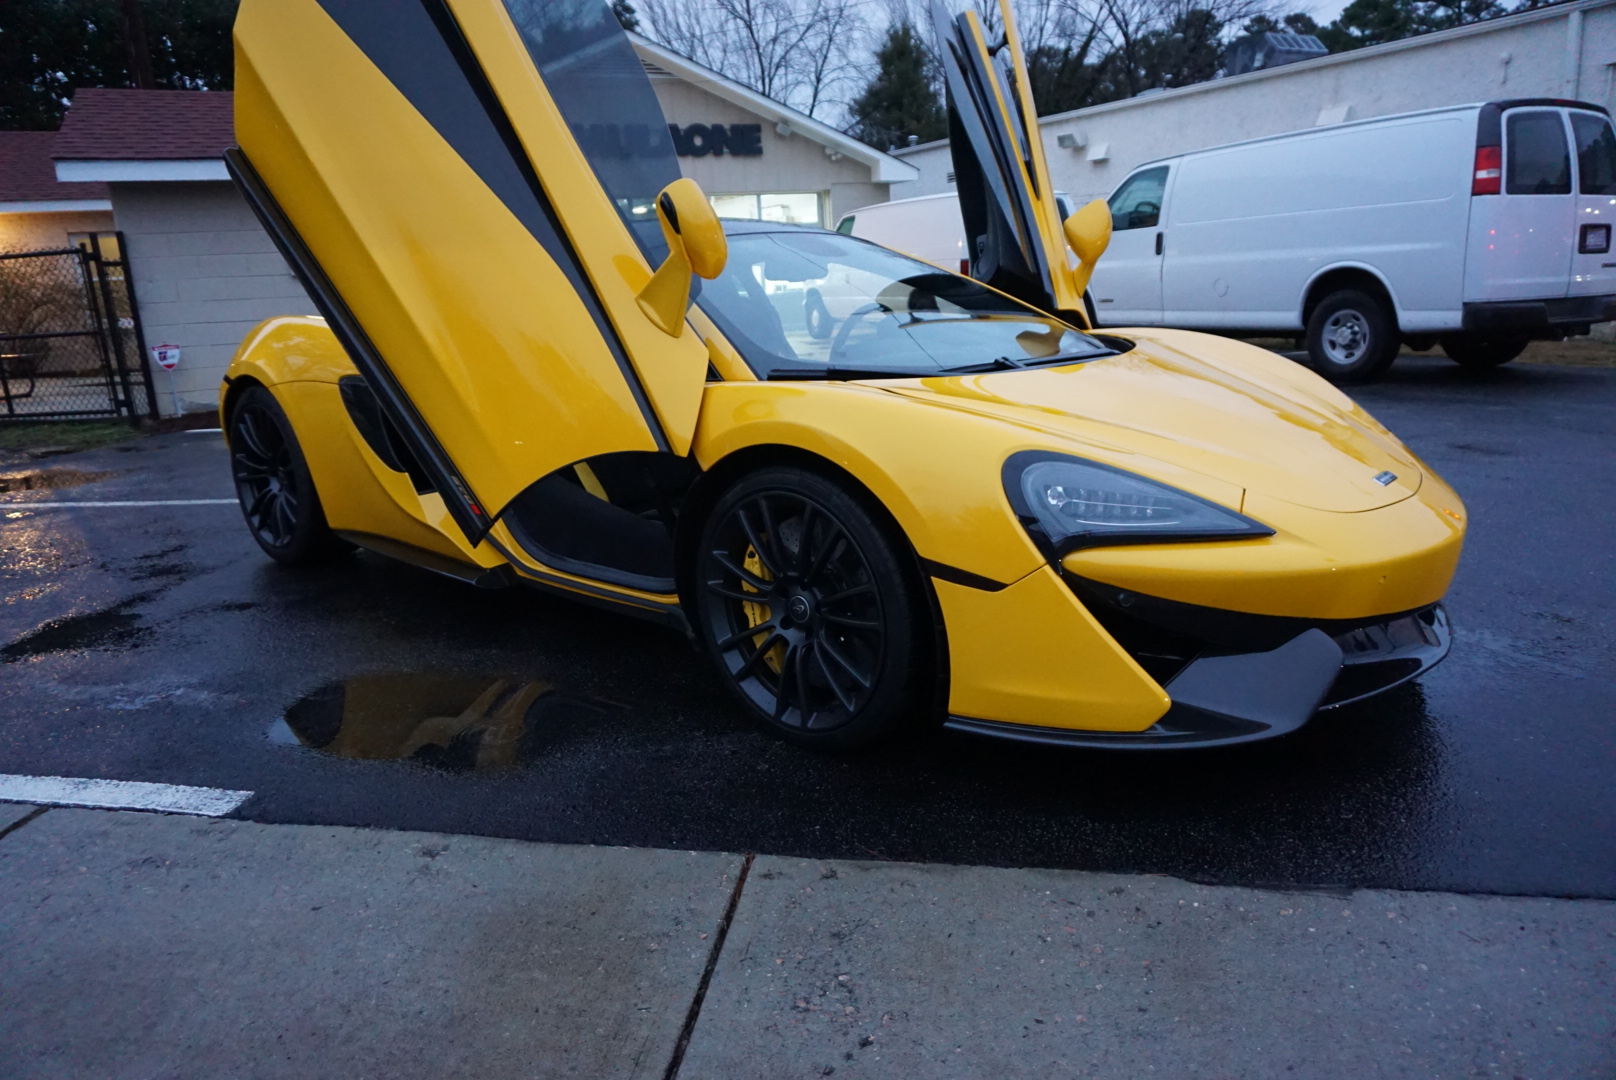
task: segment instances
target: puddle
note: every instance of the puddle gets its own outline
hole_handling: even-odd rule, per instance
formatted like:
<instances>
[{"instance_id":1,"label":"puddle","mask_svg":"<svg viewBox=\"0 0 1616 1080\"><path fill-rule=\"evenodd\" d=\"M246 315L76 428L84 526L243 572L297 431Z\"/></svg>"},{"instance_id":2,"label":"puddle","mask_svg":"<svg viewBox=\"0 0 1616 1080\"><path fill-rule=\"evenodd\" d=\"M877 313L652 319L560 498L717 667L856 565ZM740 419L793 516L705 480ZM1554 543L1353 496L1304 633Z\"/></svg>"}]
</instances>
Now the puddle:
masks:
<instances>
[{"instance_id":1,"label":"puddle","mask_svg":"<svg viewBox=\"0 0 1616 1080\"><path fill-rule=\"evenodd\" d=\"M323 686L292 705L270 731L270 739L278 744L303 746L344 758L366 760L412 760L448 769L487 771L509 768L538 756L577 731L600 724L618 706L558 690L545 681L519 677L454 673L382 673L363 675Z\"/></svg>"},{"instance_id":2,"label":"puddle","mask_svg":"<svg viewBox=\"0 0 1616 1080\"><path fill-rule=\"evenodd\" d=\"M143 617L128 610L152 598L149 594L143 594L106 609L81 615L70 616L45 623L34 631L0 649L0 662L11 663L30 657L50 653L75 650L137 647L153 635L153 630L140 624Z\"/></svg>"},{"instance_id":3,"label":"puddle","mask_svg":"<svg viewBox=\"0 0 1616 1080\"><path fill-rule=\"evenodd\" d=\"M49 490L75 487L97 482L112 477L116 473L108 471L95 472L67 469L49 469L31 472L0 475L0 494L8 494L39 490Z\"/></svg>"}]
</instances>

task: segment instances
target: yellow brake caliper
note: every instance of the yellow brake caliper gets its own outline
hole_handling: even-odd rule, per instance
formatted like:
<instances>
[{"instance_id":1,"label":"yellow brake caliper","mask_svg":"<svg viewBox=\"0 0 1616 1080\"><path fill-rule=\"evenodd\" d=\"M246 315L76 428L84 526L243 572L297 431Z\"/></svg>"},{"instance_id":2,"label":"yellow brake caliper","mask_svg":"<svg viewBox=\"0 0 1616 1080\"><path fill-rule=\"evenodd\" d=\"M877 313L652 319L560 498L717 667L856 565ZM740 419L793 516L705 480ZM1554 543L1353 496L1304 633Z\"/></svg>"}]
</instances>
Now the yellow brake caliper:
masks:
<instances>
[{"instance_id":1,"label":"yellow brake caliper","mask_svg":"<svg viewBox=\"0 0 1616 1080\"><path fill-rule=\"evenodd\" d=\"M764 602L742 601L743 610L750 626L759 626L768 621L771 615L771 608ZM772 576L764 566L755 548L749 546L743 562L744 569L763 580L772 580ZM780 641L764 656L764 661L777 675L781 673L786 644ZM753 638L755 646L760 647L767 639L769 631L762 631ZM758 592L743 579L740 586L744 592Z\"/></svg>"}]
</instances>

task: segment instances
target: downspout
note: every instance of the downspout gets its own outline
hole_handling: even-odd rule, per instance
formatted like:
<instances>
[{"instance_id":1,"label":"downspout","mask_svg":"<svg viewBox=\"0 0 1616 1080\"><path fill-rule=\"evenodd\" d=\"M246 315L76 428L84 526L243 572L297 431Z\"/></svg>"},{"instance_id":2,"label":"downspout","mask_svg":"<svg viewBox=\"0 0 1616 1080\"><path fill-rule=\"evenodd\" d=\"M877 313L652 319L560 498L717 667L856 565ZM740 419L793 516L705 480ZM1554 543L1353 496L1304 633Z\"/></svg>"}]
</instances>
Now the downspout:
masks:
<instances>
[{"instance_id":1,"label":"downspout","mask_svg":"<svg viewBox=\"0 0 1616 1080\"><path fill-rule=\"evenodd\" d=\"M1566 62L1564 82L1565 92L1564 96L1573 100L1580 100L1580 81L1583 39L1584 14L1581 9L1575 9L1568 14Z\"/></svg>"}]
</instances>

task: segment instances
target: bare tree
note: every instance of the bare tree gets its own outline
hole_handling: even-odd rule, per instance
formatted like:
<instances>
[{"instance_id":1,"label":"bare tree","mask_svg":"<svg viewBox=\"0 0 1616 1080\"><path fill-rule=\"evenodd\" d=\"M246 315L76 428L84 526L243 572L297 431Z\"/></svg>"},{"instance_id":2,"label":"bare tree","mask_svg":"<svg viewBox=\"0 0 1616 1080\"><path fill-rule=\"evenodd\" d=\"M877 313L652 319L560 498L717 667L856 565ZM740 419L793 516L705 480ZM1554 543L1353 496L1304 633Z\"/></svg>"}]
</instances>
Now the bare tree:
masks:
<instances>
[{"instance_id":1,"label":"bare tree","mask_svg":"<svg viewBox=\"0 0 1616 1080\"><path fill-rule=\"evenodd\" d=\"M837 119L859 77L859 64L868 52L869 30L861 16L859 0L643 0L642 26L649 37L747 86L820 119Z\"/></svg>"}]
</instances>

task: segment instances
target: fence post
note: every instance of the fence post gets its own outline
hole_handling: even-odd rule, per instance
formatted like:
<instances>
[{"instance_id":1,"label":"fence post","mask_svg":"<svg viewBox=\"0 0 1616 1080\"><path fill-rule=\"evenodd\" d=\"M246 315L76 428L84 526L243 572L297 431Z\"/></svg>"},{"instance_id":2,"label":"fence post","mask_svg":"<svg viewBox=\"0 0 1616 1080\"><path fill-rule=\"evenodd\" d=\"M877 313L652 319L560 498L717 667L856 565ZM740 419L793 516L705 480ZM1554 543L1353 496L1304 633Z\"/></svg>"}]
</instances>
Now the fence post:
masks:
<instances>
[{"instance_id":1,"label":"fence post","mask_svg":"<svg viewBox=\"0 0 1616 1080\"><path fill-rule=\"evenodd\" d=\"M149 351L145 339L132 268L132 257L124 235L121 230L115 232L120 256L118 262L122 270L127 300L135 335L139 370L142 374L146 394L149 418L155 420L159 418L159 409L154 384Z\"/></svg>"},{"instance_id":2,"label":"fence post","mask_svg":"<svg viewBox=\"0 0 1616 1080\"><path fill-rule=\"evenodd\" d=\"M128 368L124 353L121 329L106 272L106 263L102 254L98 234L92 232L89 236L92 258L95 264L102 300L102 308L105 319L104 327L109 337L123 394L121 404L132 424L138 419L135 410Z\"/></svg>"}]
</instances>

